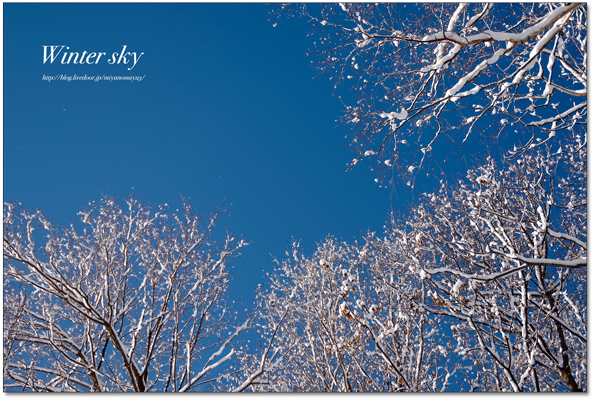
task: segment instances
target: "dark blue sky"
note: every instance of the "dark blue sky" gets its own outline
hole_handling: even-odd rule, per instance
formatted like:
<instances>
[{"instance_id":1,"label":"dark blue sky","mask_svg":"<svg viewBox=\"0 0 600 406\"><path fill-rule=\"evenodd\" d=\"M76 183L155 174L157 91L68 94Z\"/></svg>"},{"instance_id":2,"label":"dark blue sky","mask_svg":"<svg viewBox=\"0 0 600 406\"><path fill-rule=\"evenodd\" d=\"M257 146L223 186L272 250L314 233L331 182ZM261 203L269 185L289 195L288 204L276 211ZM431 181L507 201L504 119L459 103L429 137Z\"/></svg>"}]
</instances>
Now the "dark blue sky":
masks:
<instances>
[{"instance_id":1,"label":"dark blue sky","mask_svg":"<svg viewBox=\"0 0 600 406\"><path fill-rule=\"evenodd\" d=\"M219 227L253 242L236 262L231 299L244 298L248 308L264 270L273 269L272 256L282 259L293 238L300 239L307 255L328 233L346 241L358 238L369 229L380 232L390 210L390 190L377 187L367 165L346 173L346 164L353 158L344 138L348 130L335 122L341 112L340 93L333 94L333 86L310 67L308 25L299 19L282 19L275 28L269 18L269 5L255 4L4 4L4 201L20 200L26 208L39 208L55 223L67 224L89 202L107 194L123 198L134 192L137 197L156 207L160 204L178 205L181 194L202 212L207 214L225 202L226 213ZM43 64L43 45L67 45L70 51L107 52L97 65ZM42 76L59 75L146 75L142 82L42 81ZM144 53L134 67L106 63L111 53L120 51L125 44L130 52Z\"/></svg>"}]
</instances>

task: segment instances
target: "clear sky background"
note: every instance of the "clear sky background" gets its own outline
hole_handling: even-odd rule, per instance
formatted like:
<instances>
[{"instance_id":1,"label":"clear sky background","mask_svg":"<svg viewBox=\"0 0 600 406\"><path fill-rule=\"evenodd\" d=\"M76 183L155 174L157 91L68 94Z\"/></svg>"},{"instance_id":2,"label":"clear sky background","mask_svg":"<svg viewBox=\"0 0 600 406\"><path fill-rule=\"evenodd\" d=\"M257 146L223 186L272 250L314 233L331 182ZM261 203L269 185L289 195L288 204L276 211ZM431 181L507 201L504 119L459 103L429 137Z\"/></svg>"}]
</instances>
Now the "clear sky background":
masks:
<instances>
[{"instance_id":1,"label":"clear sky background","mask_svg":"<svg viewBox=\"0 0 600 406\"><path fill-rule=\"evenodd\" d=\"M199 211L208 214L223 203L227 212L220 221L221 235L225 229L254 243L243 251L244 259L236 259L231 299L242 299L249 308L256 285L262 281L263 271L273 269L272 257L283 258L293 238L301 240L305 254L311 254L319 241L330 235L353 241L369 229L380 232L392 206L390 190L379 188L366 164L346 173L346 165L353 157L344 138L349 129L335 123L343 108L338 96L351 97L341 92L333 93L333 85L310 66L308 24L298 19L281 19L275 28L269 16L270 6L262 4L4 4L4 201L18 200L27 208L40 208L52 222L67 224L91 201L98 200L105 194L125 198L132 193L153 206L165 203L176 207L184 195ZM67 45L70 51L107 52L97 65L60 64L59 60L43 63L43 45ZM44 81L41 77L59 75L146 75L142 82ZM109 56L125 45L130 52L144 53L134 67L106 63ZM405 198L401 190L393 203L397 209Z\"/></svg>"}]
</instances>

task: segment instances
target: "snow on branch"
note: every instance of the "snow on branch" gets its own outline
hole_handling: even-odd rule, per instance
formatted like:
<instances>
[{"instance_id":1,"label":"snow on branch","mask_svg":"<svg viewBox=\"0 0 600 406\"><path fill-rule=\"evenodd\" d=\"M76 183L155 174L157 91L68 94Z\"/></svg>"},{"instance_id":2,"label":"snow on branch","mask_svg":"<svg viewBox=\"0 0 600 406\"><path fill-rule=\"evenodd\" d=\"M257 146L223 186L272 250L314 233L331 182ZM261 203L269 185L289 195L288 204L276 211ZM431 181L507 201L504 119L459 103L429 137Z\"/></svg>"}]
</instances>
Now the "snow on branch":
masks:
<instances>
[{"instance_id":1,"label":"snow on branch","mask_svg":"<svg viewBox=\"0 0 600 406\"><path fill-rule=\"evenodd\" d=\"M344 98L345 114L341 120L351 128L349 137L357 155L350 167L367 160L378 173L378 185L388 175L392 186L394 177L400 176L414 184L415 178L422 169L434 170L416 162L423 153L429 162L441 162L451 155L476 155L482 137L505 138L509 136L518 144L551 132L555 135L546 141L557 144L574 135L585 133L586 103L580 100L587 95L587 6L583 3L551 4L502 3L432 4L354 4L307 6L301 10L315 26L314 62L322 74L335 81L335 87L346 85L353 90L353 99ZM550 128L559 119L569 125ZM400 122L390 112L401 112L403 117ZM573 83L583 84L584 89L573 89ZM363 151L378 151L372 155Z\"/></svg>"},{"instance_id":2,"label":"snow on branch","mask_svg":"<svg viewBox=\"0 0 600 406\"><path fill-rule=\"evenodd\" d=\"M128 209L122 210L115 198L105 197L80 213L82 222L68 227L53 226L38 210L28 211L15 203L6 204L4 217L5 317L5 340L10 349L5 355L6 385L22 385L24 390L70 391L75 390L108 391L188 391L217 380L214 376L231 364L236 353L232 346L248 327L248 321L236 329L229 328L236 318L226 299L229 277L228 259L235 256L247 243L228 235L223 243L209 240L220 210L205 221L186 201L176 212L169 212L166 204L156 212L132 198L126 201ZM32 362L22 363L23 358Z\"/></svg>"}]
</instances>

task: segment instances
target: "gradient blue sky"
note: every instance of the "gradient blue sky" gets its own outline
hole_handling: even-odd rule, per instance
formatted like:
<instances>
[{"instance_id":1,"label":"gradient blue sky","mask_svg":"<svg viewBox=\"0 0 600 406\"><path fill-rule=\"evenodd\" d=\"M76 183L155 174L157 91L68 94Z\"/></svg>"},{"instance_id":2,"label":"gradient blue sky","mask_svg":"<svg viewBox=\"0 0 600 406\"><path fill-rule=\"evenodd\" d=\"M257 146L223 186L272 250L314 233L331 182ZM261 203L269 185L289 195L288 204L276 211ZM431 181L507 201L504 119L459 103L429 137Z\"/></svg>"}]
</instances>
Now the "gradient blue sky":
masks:
<instances>
[{"instance_id":1,"label":"gradient blue sky","mask_svg":"<svg viewBox=\"0 0 600 406\"><path fill-rule=\"evenodd\" d=\"M178 205L181 194L205 214L224 203L227 210L220 223L220 231L226 229L253 242L236 262L231 299L243 298L248 308L264 270L273 269L272 256L281 258L293 239L300 239L307 255L329 234L348 241L359 237L369 229L380 232L391 208L390 191L377 187L367 165L346 173L346 165L353 157L343 136L349 131L335 122L341 112L340 93L333 94L333 85L317 75L306 55L311 41L307 36L308 25L298 19L282 19L275 28L270 20L269 6L262 4L4 4L4 201L20 200L27 208L40 208L52 222L68 224L87 203L106 194L123 198L134 192L138 198L154 206L161 204ZM66 45L73 51L117 53L126 44L128 51L144 53L131 71L122 65L107 65L107 55L96 65L78 65L43 62L43 45ZM43 75L146 75L142 82L90 82L42 81Z\"/></svg>"}]
</instances>

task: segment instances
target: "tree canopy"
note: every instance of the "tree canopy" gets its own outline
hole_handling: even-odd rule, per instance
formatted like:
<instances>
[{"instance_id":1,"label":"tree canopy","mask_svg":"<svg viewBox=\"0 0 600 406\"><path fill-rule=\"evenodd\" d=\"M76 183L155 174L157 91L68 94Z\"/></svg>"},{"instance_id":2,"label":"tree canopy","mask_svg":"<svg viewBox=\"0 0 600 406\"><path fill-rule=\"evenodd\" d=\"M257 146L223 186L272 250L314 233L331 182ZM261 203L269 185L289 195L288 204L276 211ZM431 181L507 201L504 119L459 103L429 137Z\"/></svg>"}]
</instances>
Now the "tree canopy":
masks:
<instances>
[{"instance_id":1,"label":"tree canopy","mask_svg":"<svg viewBox=\"0 0 600 406\"><path fill-rule=\"evenodd\" d=\"M313 61L320 72L335 82L335 87L352 87L352 99L343 98L346 110L340 122L351 126L350 141L356 155L350 166L367 159L380 174L379 182L388 174L411 179L421 169L434 170L430 165L447 159L450 150L459 160L465 153L478 154L482 138L497 139L517 154L574 132L584 136L587 122L587 12L585 3L442 3L365 3L284 6L278 13L298 13L310 21L314 38Z\"/></svg>"},{"instance_id":2,"label":"tree canopy","mask_svg":"<svg viewBox=\"0 0 600 406\"><path fill-rule=\"evenodd\" d=\"M62 227L51 224L39 210L26 211L17 203L5 203L4 216L4 390L15 387L37 391L188 391L210 386L226 370L222 367L235 355L233 344L241 332L248 328L248 323L239 322L227 296L230 273L227 261L248 243L227 235L222 243L211 240L219 212L204 220L187 202L174 212L164 206L155 212L133 198L127 199L123 209L114 198L107 197L79 213L81 224Z\"/></svg>"},{"instance_id":3,"label":"tree canopy","mask_svg":"<svg viewBox=\"0 0 600 406\"><path fill-rule=\"evenodd\" d=\"M467 181L454 186L441 185L439 192L425 195L414 209L388 223L384 238L369 232L362 242L344 243L328 237L311 256L303 256L297 243L271 276L267 287L260 290L258 313L267 332L279 328L274 345L285 349L266 389L277 391L516 391L582 391L587 386L587 314L586 147L578 139L559 154L538 151L525 153L519 161L504 168L493 161L467 174Z\"/></svg>"}]
</instances>

